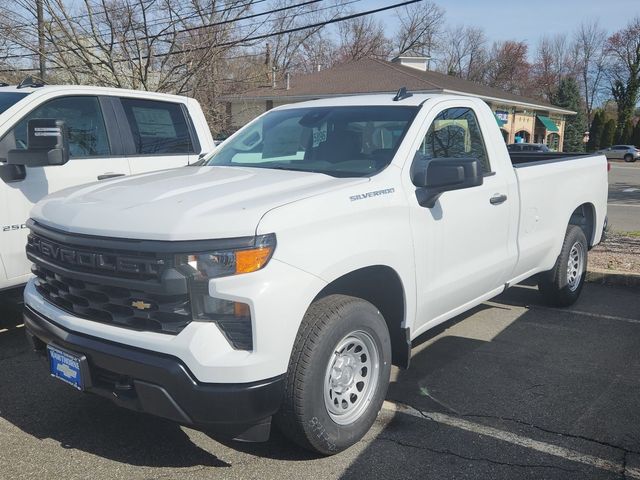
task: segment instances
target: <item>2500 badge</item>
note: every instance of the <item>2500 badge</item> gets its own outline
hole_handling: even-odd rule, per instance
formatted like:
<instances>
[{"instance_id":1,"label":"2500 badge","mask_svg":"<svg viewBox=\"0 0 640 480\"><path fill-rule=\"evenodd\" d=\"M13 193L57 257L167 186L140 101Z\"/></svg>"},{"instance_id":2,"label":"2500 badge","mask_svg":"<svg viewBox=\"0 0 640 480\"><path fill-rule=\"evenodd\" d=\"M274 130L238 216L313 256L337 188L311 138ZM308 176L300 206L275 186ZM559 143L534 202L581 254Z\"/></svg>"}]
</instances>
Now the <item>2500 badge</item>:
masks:
<instances>
[{"instance_id":1,"label":"2500 badge","mask_svg":"<svg viewBox=\"0 0 640 480\"><path fill-rule=\"evenodd\" d=\"M18 230L25 229L27 228L26 224L15 224L13 225L6 225L2 226L2 232L16 231Z\"/></svg>"}]
</instances>

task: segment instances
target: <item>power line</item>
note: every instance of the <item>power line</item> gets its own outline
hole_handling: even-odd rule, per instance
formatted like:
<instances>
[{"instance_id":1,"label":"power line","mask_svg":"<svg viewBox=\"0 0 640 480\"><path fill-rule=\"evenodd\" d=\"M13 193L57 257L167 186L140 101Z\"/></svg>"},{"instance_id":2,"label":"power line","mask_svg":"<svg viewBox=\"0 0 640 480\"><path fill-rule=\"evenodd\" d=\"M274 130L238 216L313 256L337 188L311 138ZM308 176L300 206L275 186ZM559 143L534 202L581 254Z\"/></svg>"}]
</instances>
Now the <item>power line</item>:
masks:
<instances>
[{"instance_id":1,"label":"power line","mask_svg":"<svg viewBox=\"0 0 640 480\"><path fill-rule=\"evenodd\" d=\"M272 14L321 2L325 0L309 0L298 4L292 5L235 18L198 26L191 27L171 32L162 33L157 35L149 35L133 39L129 39L110 43L110 46L133 42L159 38L165 36L173 35L228 24L235 23L240 21ZM24 54L13 54L2 57L3 60L39 56L41 53L28 53ZM100 47L99 43L91 45L54 52L61 53L73 52L84 49ZM244 26L240 26L240 28L255 25L255 23ZM319 11L335 7L331 6L316 11ZM356 0L347 3L354 3L361 0ZM180 18L179 21L185 20L185 18Z\"/></svg>"},{"instance_id":2,"label":"power line","mask_svg":"<svg viewBox=\"0 0 640 480\"><path fill-rule=\"evenodd\" d=\"M409 0L407 1L380 8L358 13L336 18L329 20L308 25L255 36L244 39L243 42L249 42L300 31L319 27L323 27L327 25L365 16L372 15L384 11L420 2L423 0ZM193 48L151 55L156 58L160 57L208 49L210 47L195 47ZM240 46L238 42L227 42L217 44L217 46L229 46L233 45Z\"/></svg>"},{"instance_id":3,"label":"power line","mask_svg":"<svg viewBox=\"0 0 640 480\"><path fill-rule=\"evenodd\" d=\"M324 26L374 14L412 4L419 2L423 0L409 0L383 7L336 18L299 27L296 27L266 34L258 35L244 39L243 42L245 43L277 36L315 28L324 27ZM210 49L210 47L196 47L192 48L150 55L153 58L158 58L185 53ZM215 45L218 46L242 46L237 42L226 42ZM129 62L127 58L113 61L116 63ZM0 70L0 73L14 72L17 70ZM35 71L35 69L21 69L17 71ZM67 67L54 67L50 69L63 69ZM139 57L145 61L149 56ZM90 65L100 65L100 63L93 63Z\"/></svg>"},{"instance_id":4,"label":"power line","mask_svg":"<svg viewBox=\"0 0 640 480\"><path fill-rule=\"evenodd\" d=\"M225 12L240 8L243 8L268 1L269 0L249 0L244 2L246 3L239 4L241 0L237 0L234 5L218 10L212 10L209 14ZM124 11L131 8L130 4L119 8L115 8L109 11L107 10L96 11L74 16L74 20L91 17L91 16L106 15L112 14L116 12ZM13 28L36 27L38 23L25 23L13 26ZM170 17L163 17L154 20L155 24L153 25L157 25L172 18ZM195 18L202 15L200 14L194 14L190 17L183 17L186 18Z\"/></svg>"}]
</instances>

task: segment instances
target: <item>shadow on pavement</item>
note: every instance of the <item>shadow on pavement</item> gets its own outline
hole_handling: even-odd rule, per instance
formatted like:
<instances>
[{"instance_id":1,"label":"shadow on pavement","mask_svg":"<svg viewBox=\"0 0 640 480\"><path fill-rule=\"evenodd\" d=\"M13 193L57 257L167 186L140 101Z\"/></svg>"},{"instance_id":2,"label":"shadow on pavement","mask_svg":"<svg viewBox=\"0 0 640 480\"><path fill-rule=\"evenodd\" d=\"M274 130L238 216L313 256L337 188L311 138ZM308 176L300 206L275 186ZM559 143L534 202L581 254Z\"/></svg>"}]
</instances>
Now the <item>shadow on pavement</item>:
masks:
<instances>
[{"instance_id":1,"label":"shadow on pavement","mask_svg":"<svg viewBox=\"0 0 640 480\"><path fill-rule=\"evenodd\" d=\"M498 308L476 312L473 319L458 317L445 328L445 336L426 338L427 346L413 355L411 368L401 373L391 385L386 399L411 406L423 412L435 412L588 454L620 465L620 472L600 469L434 421L396 413L375 438L343 474L343 479L398 478L559 478L620 478L626 455L640 452L640 325L594 316L580 316L567 311L546 308L535 287L515 287L493 300L504 306L513 306L512 319L488 341L458 336L446 331L460 322L498 322L502 314ZM595 295L599 297L598 305L614 302L625 304L627 312L638 311L638 292L586 285L583 298L574 307L589 311Z\"/></svg>"}]
</instances>

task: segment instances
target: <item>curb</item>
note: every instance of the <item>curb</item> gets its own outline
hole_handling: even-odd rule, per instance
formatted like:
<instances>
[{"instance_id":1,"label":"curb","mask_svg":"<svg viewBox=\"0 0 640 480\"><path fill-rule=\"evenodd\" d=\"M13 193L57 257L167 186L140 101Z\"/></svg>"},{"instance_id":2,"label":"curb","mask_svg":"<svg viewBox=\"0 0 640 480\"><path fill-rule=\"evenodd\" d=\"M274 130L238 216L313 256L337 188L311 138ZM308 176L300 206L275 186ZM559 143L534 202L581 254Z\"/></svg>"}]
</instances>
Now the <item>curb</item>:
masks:
<instances>
[{"instance_id":1,"label":"curb","mask_svg":"<svg viewBox=\"0 0 640 480\"><path fill-rule=\"evenodd\" d=\"M592 268L587 271L586 278L587 282L605 285L632 287L640 287L640 274L636 273L616 271L617 270L594 269Z\"/></svg>"}]
</instances>

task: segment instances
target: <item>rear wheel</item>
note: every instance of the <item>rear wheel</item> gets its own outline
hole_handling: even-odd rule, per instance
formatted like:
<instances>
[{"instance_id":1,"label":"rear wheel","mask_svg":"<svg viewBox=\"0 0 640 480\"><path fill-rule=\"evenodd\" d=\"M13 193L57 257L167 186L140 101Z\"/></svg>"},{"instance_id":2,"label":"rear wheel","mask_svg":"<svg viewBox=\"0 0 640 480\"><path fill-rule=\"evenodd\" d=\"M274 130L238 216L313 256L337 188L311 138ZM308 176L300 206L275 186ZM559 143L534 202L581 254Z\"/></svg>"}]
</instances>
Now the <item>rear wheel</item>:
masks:
<instances>
[{"instance_id":1,"label":"rear wheel","mask_svg":"<svg viewBox=\"0 0 640 480\"><path fill-rule=\"evenodd\" d=\"M275 417L276 424L287 437L307 449L325 455L331 455L342 451L360 440L370 428L375 420L384 400L388 386L391 364L391 346L386 322L375 306L361 299L342 295L330 295L313 303L304 318L298 333L290 361L281 411Z\"/></svg>"},{"instance_id":2,"label":"rear wheel","mask_svg":"<svg viewBox=\"0 0 640 480\"><path fill-rule=\"evenodd\" d=\"M629 154L626 154L624 157L625 162L632 163L630 162L635 162L636 159L635 159L633 155Z\"/></svg>"},{"instance_id":3,"label":"rear wheel","mask_svg":"<svg viewBox=\"0 0 640 480\"><path fill-rule=\"evenodd\" d=\"M566 232L561 252L552 269L539 275L538 285L541 292L547 301L552 305L561 307L570 306L578 299L585 280L588 255L588 244L583 231L579 226L569 225Z\"/></svg>"}]
</instances>

